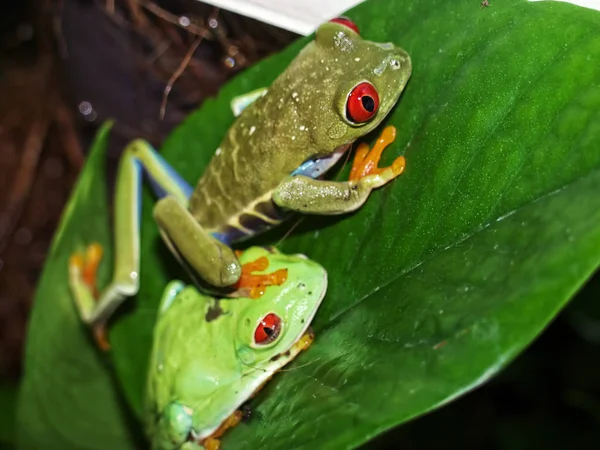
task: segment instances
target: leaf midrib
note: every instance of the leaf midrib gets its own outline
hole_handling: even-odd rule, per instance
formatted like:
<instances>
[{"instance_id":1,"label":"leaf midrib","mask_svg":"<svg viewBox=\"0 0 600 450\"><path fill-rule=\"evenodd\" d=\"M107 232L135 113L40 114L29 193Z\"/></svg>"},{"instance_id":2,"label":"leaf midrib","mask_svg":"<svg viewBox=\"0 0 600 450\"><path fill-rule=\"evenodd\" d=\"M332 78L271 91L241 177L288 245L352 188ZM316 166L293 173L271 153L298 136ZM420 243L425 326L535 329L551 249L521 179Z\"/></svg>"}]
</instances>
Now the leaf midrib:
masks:
<instances>
[{"instance_id":1,"label":"leaf midrib","mask_svg":"<svg viewBox=\"0 0 600 450\"><path fill-rule=\"evenodd\" d=\"M596 166L582 175L577 179L571 180L558 188L540 195L527 201L514 209L484 224L477 227L464 235L456 241L445 247L439 246L437 248L424 250L421 254L430 252L430 255L399 272L372 290L366 293L355 302L328 318L323 330L327 330L341 317L359 305L380 290L385 288L403 277L409 274L422 265L430 261L449 249L450 250L481 232L490 226L515 214L526 208L530 205L559 194L582 180L592 176L600 170ZM579 287L574 287L572 292L576 292Z\"/></svg>"},{"instance_id":2,"label":"leaf midrib","mask_svg":"<svg viewBox=\"0 0 600 450\"><path fill-rule=\"evenodd\" d=\"M479 144L464 168L461 175L454 184L452 191L453 197L461 182L467 174L468 170L481 152L485 144L498 129L504 121L514 110L520 100L536 86L535 82L539 80L572 46L590 37L592 33L590 32L574 39L566 46L554 54L550 60L545 64L540 69L520 91L509 105L504 114L479 142ZM480 49L492 45L490 40L482 40L482 45L474 47L462 64L458 66L446 83L441 84L433 104L439 105L440 93L448 93L447 85L456 79L456 73L467 65L475 56L480 54ZM426 120L436 108L431 105L419 121L421 125L411 134L406 142L412 142L428 121ZM380 202L367 228L371 228L373 223L377 223L377 218L381 216L384 208L384 202ZM494 211L506 193L506 187L512 183L506 183L503 192L498 195L498 199L490 210L490 215ZM495 32L508 27L513 28L519 24L518 20L508 22L496 28ZM453 202L449 201L444 207L443 213L439 214L435 228L437 229L447 210ZM349 262L347 267L352 267L354 260L364 244L363 240ZM471 232L467 232L469 237L479 229L487 226L488 224L481 225ZM344 313L342 311L331 318L331 322ZM418 233L412 233L411 246ZM418 264L407 270L412 271L421 264ZM512 180L518 175L519 170L513 175ZM436 237L432 234L428 240L430 241ZM521 163L521 169L525 162L525 158ZM387 284L383 284L378 290ZM377 291L372 291L369 295Z\"/></svg>"}]
</instances>

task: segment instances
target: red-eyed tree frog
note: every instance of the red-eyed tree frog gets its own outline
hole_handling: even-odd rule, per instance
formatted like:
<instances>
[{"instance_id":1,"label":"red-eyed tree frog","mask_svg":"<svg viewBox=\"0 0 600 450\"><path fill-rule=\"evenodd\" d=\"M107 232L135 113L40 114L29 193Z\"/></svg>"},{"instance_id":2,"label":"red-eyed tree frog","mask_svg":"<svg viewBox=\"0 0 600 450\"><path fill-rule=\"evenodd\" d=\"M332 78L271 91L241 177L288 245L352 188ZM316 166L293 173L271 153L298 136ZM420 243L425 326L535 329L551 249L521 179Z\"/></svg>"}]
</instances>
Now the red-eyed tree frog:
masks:
<instances>
[{"instance_id":1,"label":"red-eyed tree frog","mask_svg":"<svg viewBox=\"0 0 600 450\"><path fill-rule=\"evenodd\" d=\"M148 372L145 411L147 435L154 450L195 449L215 450L219 448L221 435L228 429L238 424L243 416L242 406L279 370L309 346L314 338L309 326L327 290L327 273L323 267L302 255L285 255L272 248L251 247L240 255L240 263L260 264L262 269L256 269L255 277L269 277L275 272L280 278L279 283L264 288L262 295L257 298L246 297L216 299L178 281L173 281L166 288L159 306ZM88 289L80 278L76 277L71 280L73 289Z\"/></svg>"},{"instance_id":2,"label":"red-eyed tree frog","mask_svg":"<svg viewBox=\"0 0 600 450\"><path fill-rule=\"evenodd\" d=\"M411 60L407 52L391 43L378 43L363 39L354 24L346 19L336 19L320 26L313 41L307 44L287 68L269 87L232 102L234 113L239 114L193 190L145 141L136 140L125 149L119 166L115 200L115 267L111 283L96 296L95 264L88 264L84 274L81 258L71 258L70 271L72 277L81 277L88 286L76 292L76 301L83 319L101 334L107 317L128 296L135 295L139 288L139 211L142 171L147 174L159 199L154 208L154 217L166 244L198 284L226 290L231 296L247 294L247 289L257 283L252 277L253 265L242 265L230 246L279 224L294 212L313 214L341 214L356 210L365 202L373 189L383 186L402 173L405 162L401 155L389 167L377 168L383 148L395 139L395 128L387 127L372 151L363 145L357 149L349 181L326 181L321 178L342 156L356 140L376 128L395 105L411 74ZM100 261L101 249L97 246L90 248L96 260Z\"/></svg>"}]
</instances>

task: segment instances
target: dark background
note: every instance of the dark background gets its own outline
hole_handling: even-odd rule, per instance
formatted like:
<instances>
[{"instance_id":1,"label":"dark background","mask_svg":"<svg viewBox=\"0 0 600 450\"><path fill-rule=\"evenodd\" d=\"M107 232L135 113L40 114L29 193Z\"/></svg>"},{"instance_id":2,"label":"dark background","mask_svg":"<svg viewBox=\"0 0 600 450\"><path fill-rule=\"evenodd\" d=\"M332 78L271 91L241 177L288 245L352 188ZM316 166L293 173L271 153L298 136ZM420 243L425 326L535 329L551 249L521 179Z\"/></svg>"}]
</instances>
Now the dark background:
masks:
<instances>
[{"instance_id":1,"label":"dark background","mask_svg":"<svg viewBox=\"0 0 600 450\"><path fill-rule=\"evenodd\" d=\"M154 1L146 9L129 0L6 0L0 3L0 448L11 448L16 386L21 375L27 319L35 288L52 236L97 126L108 118L115 118L108 164L113 171L121 149L131 138L142 137L157 145L191 111L233 75L297 38L291 33L190 0ZM600 276L596 275L531 347L492 382L444 408L380 436L364 448L444 449L600 449ZM167 99L164 118L160 118L164 89L181 65L182 71ZM185 30L175 22L183 13L193 25Z\"/></svg>"}]
</instances>

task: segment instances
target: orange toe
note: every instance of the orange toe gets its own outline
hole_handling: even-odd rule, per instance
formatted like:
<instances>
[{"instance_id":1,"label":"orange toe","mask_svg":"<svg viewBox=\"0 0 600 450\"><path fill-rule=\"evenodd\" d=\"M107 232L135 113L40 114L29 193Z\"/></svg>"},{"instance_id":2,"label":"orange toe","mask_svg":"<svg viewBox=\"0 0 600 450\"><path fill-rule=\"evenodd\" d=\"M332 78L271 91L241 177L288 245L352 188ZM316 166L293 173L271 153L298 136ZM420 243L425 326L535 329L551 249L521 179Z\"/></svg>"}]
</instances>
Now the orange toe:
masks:
<instances>
[{"instance_id":1,"label":"orange toe","mask_svg":"<svg viewBox=\"0 0 600 450\"><path fill-rule=\"evenodd\" d=\"M103 253L103 249L101 245L97 243L92 243L87 247L83 266L82 277L85 283L93 290L95 295L97 295L97 272Z\"/></svg>"},{"instance_id":2,"label":"orange toe","mask_svg":"<svg viewBox=\"0 0 600 450\"><path fill-rule=\"evenodd\" d=\"M218 450L220 447L220 442L219 438L228 430L236 426L241 422L243 415L242 410L236 410L226 419L212 435L207 438L201 443L206 450Z\"/></svg>"},{"instance_id":3,"label":"orange toe","mask_svg":"<svg viewBox=\"0 0 600 450\"><path fill-rule=\"evenodd\" d=\"M380 136L377 140L372 149L369 150L367 144L360 144L356 152L349 179L351 181L356 181L369 175L377 175L388 168L379 168L378 164L385 148L395 140L396 136L396 128L393 126L387 126L382 132ZM398 170L402 171L404 168L404 158L399 156L394 162L391 167L394 172ZM402 158L402 163L400 162L400 158Z\"/></svg>"},{"instance_id":4,"label":"orange toe","mask_svg":"<svg viewBox=\"0 0 600 450\"><path fill-rule=\"evenodd\" d=\"M94 338L99 348L103 351L107 351L110 349L110 345L108 341L106 329L104 325L96 325L92 327L92 329Z\"/></svg>"},{"instance_id":5,"label":"orange toe","mask_svg":"<svg viewBox=\"0 0 600 450\"><path fill-rule=\"evenodd\" d=\"M242 273L239 280L233 287L237 289L244 289L248 291L248 296L253 299L261 297L266 292L266 287L274 285L282 285L287 279L288 273L287 269L280 269L274 272L263 274L255 274L255 272L261 272L267 269L269 265L268 260L264 255L256 260L242 265Z\"/></svg>"}]
</instances>

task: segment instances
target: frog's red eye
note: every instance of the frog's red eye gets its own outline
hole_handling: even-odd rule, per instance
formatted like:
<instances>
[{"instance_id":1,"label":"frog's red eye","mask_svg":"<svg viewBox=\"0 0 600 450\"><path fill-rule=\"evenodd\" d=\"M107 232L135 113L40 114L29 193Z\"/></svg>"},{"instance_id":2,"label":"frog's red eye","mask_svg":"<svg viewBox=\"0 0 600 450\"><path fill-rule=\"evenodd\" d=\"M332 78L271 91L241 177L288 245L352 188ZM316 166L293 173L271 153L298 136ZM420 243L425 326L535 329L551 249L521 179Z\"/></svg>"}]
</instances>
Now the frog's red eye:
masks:
<instances>
[{"instance_id":1,"label":"frog's red eye","mask_svg":"<svg viewBox=\"0 0 600 450\"><path fill-rule=\"evenodd\" d=\"M370 82L361 82L352 89L347 99L346 108L346 116L348 120L354 123L364 123L371 119L377 112L379 105L379 97L376 89Z\"/></svg>"},{"instance_id":2,"label":"frog's red eye","mask_svg":"<svg viewBox=\"0 0 600 450\"><path fill-rule=\"evenodd\" d=\"M281 321L280 317L273 313L270 313L263 317L255 330L254 335L254 340L256 344L262 345L266 345L276 340L279 335L281 331Z\"/></svg>"},{"instance_id":3,"label":"frog's red eye","mask_svg":"<svg viewBox=\"0 0 600 450\"><path fill-rule=\"evenodd\" d=\"M341 24L354 31L355 33L360 34L357 25L348 18L343 16L329 20L331 21L329 22Z\"/></svg>"}]
</instances>

